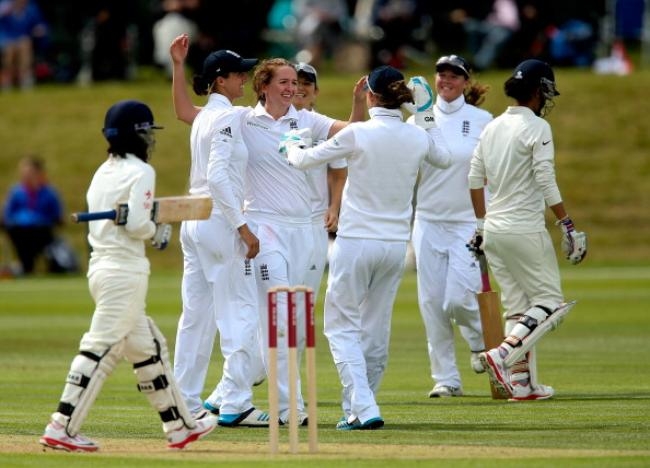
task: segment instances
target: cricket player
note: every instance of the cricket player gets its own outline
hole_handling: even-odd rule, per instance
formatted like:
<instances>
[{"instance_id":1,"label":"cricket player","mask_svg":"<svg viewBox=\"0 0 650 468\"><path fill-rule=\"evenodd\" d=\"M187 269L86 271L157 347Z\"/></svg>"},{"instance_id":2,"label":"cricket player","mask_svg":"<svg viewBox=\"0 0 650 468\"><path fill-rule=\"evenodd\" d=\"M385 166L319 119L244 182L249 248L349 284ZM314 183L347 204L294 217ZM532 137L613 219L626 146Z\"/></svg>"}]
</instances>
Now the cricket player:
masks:
<instances>
[{"instance_id":1,"label":"cricket player","mask_svg":"<svg viewBox=\"0 0 650 468\"><path fill-rule=\"evenodd\" d=\"M107 159L95 173L87 193L87 203L90 211L104 211L126 201L129 209L126 225L120 227L108 219L89 223L88 241L92 249L88 272L89 287L95 306L90 328L82 337L78 355L73 359L58 407L40 440L44 446L69 451L97 451L98 444L82 435L79 431L104 381L123 357L132 364L138 383L138 389L145 394L159 415L170 448L182 449L189 443L206 435L216 427L218 421L212 415L197 421L192 418L177 388L170 363L165 339L145 310L150 265L145 253L144 240L151 239L154 247L164 250L171 236L171 225L157 224L150 220L155 188L155 171L147 162L154 144L154 129L159 129L148 106L138 101L119 101L107 111L103 133L109 144Z\"/></svg>"},{"instance_id":2,"label":"cricket player","mask_svg":"<svg viewBox=\"0 0 650 468\"><path fill-rule=\"evenodd\" d=\"M338 228L338 220L343 189L347 176L347 163L344 159L316 166L307 171L307 175L312 191L312 227L314 238L314 249L312 259L309 263L305 282L314 292L314 300L316 302L327 262L327 258L329 243L329 233L334 233ZM316 69L310 65L302 62L295 65L298 78L297 90L293 100L294 107L298 110L303 109L314 110L316 98L319 92ZM314 146L322 141L313 141Z\"/></svg>"},{"instance_id":3,"label":"cricket player","mask_svg":"<svg viewBox=\"0 0 650 468\"><path fill-rule=\"evenodd\" d=\"M563 234L562 248L566 257L574 264L579 263L586 255L586 235L576 231L563 203L556 181L554 166L554 148L551 127L543 118L553 106L557 91L553 70L544 62L533 59L520 62L504 85L505 94L517 102L486 126L472 157L469 175L469 187L477 222L477 229L470 243L473 249L483 249L501 291L501 299L505 314L505 339L500 346L479 355L493 382L515 401L548 399L554 395L554 389L538 382L534 343L525 339L542 336L534 331L544 330L548 324L558 325L562 313L566 311L556 256L545 222L545 206L549 207L557 219ZM523 359L508 367L505 362L510 353L522 346L529 347ZM483 188L486 180L492 198L486 211Z\"/></svg>"},{"instance_id":4,"label":"cricket player","mask_svg":"<svg viewBox=\"0 0 650 468\"><path fill-rule=\"evenodd\" d=\"M417 191L412 243L416 258L419 309L425 326L431 374L435 384L428 397L463 396L460 373L456 361L453 324L457 325L471 352L470 365L475 372L482 373L484 369L478 357L479 353L485 350L476 293L480 288L480 276L478 267L465 245L475 230L475 218L468 191L467 175L472 152L484 127L493 118L490 113L475 106L477 99L483 100L487 88L470 79L470 67L462 57L456 55L442 56L436 61L435 90L437 95L432 109L436 123L449 147L452 155L452 165L443 172L428 164L422 164Z\"/></svg>"},{"instance_id":5,"label":"cricket player","mask_svg":"<svg viewBox=\"0 0 650 468\"><path fill-rule=\"evenodd\" d=\"M283 138L282 146L287 152L289 162L297 168L307 169L312 166L344 157L348 160L348 178L344 189L338 234L332 252L325 302L325 334L343 387L342 406L344 417L336 426L338 430L368 430L382 427L384 422L375 398L387 364L392 308L404 268L406 249L410 234L413 192L420 164L425 160L442 169L451 164L450 154L433 122L429 122L430 134L418 127L404 123L400 105L413 100L413 93L405 86L403 74L392 67L383 66L373 70L361 83L367 83L366 100L371 120L351 124L326 142L311 149L298 132L291 132Z\"/></svg>"},{"instance_id":6,"label":"cricket player","mask_svg":"<svg viewBox=\"0 0 650 468\"><path fill-rule=\"evenodd\" d=\"M261 333L260 340L263 344L265 367L268 372L268 316L266 304L268 289L278 286L304 284L314 249L314 238L312 226L312 191L308 174L287 164L285 157L278 150L283 135L290 130L309 129L314 141L324 140L332 136L352 122L364 118L362 83L357 82L353 92L353 107L349 121L336 120L322 114L304 109L297 111L292 102L297 91L297 71L293 64L284 59L275 58L262 61L254 70L253 87L259 102L247 115L243 128L244 141L248 147L250 156L248 164L245 209L248 217L257 227L257 235L260 240L260 252L256 260L256 275L260 309ZM280 423L285 424L289 416L289 390L286 313L278 313L278 383ZM298 306L298 351L303 352L305 345L304 307ZM298 382L298 407L300 423L306 425L308 420ZM278 297L278 311L286 310L286 295Z\"/></svg>"},{"instance_id":7,"label":"cricket player","mask_svg":"<svg viewBox=\"0 0 650 468\"><path fill-rule=\"evenodd\" d=\"M208 95L208 103L193 117L190 141L192 161L190 175L190 193L210 195L213 201L213 212L207 221L185 221L180 229L184 260L184 270L182 286L183 311L178 325L174 369L179 385L191 411L196 414L205 413L204 408L219 415L219 425L230 427L239 426L268 427L268 414L256 408L252 402L252 386L257 375L259 358L257 290L254 273L253 259L259 253L259 242L243 213L243 200L248 151L242 137L242 107L235 108L231 102L242 97L248 74L258 59L244 59L231 50L220 50L211 53L204 61L202 73L194 77L194 90L197 95ZM222 378L210 397L204 403L201 398L215 337L218 331L224 361ZM181 49L178 53L185 54L185 44L171 44Z\"/></svg>"}]
</instances>

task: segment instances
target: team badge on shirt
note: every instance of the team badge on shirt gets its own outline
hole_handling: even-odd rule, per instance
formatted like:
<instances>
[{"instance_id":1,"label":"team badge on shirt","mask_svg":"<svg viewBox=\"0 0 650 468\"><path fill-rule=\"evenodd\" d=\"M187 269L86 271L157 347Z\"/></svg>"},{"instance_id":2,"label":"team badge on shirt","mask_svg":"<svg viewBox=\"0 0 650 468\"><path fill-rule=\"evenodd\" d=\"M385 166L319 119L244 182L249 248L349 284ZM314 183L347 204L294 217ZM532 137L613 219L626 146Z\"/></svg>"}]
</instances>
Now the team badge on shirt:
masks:
<instances>
[{"instance_id":1,"label":"team badge on shirt","mask_svg":"<svg viewBox=\"0 0 650 468\"><path fill-rule=\"evenodd\" d=\"M462 125L462 132L463 136L468 136L470 132L470 121L466 120L463 120Z\"/></svg>"},{"instance_id":2,"label":"team badge on shirt","mask_svg":"<svg viewBox=\"0 0 650 468\"><path fill-rule=\"evenodd\" d=\"M298 124L297 120L292 118L293 119L289 119L289 123L290 129L295 130L299 129L298 128Z\"/></svg>"},{"instance_id":3,"label":"team badge on shirt","mask_svg":"<svg viewBox=\"0 0 650 468\"><path fill-rule=\"evenodd\" d=\"M264 264L260 265L260 275L262 280L267 281L271 278L270 277L267 264Z\"/></svg>"}]
</instances>

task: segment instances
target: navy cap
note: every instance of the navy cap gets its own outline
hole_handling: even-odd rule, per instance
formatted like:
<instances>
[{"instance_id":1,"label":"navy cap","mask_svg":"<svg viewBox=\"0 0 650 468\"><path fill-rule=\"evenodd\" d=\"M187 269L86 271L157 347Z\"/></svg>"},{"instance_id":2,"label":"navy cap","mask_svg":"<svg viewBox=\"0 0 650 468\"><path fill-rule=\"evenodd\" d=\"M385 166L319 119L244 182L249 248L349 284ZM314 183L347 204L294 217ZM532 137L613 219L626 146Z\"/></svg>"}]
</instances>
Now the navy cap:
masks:
<instances>
[{"instance_id":1,"label":"navy cap","mask_svg":"<svg viewBox=\"0 0 650 468\"><path fill-rule=\"evenodd\" d=\"M437 72L441 71L445 69L451 69L460 74L464 75L468 80L470 76L469 69L470 71L470 67L465 59L457 55L450 55L441 57L440 57L436 63L436 70Z\"/></svg>"},{"instance_id":2,"label":"navy cap","mask_svg":"<svg viewBox=\"0 0 650 468\"><path fill-rule=\"evenodd\" d=\"M368 76L367 80L368 88L373 94L386 95L389 91L389 85L397 81L404 81L404 76L400 71L390 66L384 65L372 70Z\"/></svg>"},{"instance_id":3,"label":"navy cap","mask_svg":"<svg viewBox=\"0 0 650 468\"><path fill-rule=\"evenodd\" d=\"M223 76L233 72L246 72L252 69L258 63L258 59L252 58L247 59L243 58L237 53L230 50L219 50L209 54L204 61L202 75L205 80L211 82L219 76Z\"/></svg>"},{"instance_id":4,"label":"navy cap","mask_svg":"<svg viewBox=\"0 0 650 468\"><path fill-rule=\"evenodd\" d=\"M295 68L299 76L303 76L307 78L311 83L317 84L317 72L315 68L309 64L304 62L300 62L295 65Z\"/></svg>"}]
</instances>

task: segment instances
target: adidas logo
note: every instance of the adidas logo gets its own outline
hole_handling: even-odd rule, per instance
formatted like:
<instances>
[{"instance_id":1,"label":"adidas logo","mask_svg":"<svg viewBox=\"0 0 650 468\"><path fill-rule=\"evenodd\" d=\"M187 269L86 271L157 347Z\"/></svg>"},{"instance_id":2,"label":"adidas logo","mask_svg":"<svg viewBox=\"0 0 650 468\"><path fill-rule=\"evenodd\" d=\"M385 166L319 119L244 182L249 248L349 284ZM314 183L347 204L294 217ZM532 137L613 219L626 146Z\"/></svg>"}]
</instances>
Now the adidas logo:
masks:
<instances>
[{"instance_id":1,"label":"adidas logo","mask_svg":"<svg viewBox=\"0 0 650 468\"><path fill-rule=\"evenodd\" d=\"M232 134L231 127L227 127L222 129L221 129L219 133L222 135L228 136L228 137L232 138Z\"/></svg>"}]
</instances>

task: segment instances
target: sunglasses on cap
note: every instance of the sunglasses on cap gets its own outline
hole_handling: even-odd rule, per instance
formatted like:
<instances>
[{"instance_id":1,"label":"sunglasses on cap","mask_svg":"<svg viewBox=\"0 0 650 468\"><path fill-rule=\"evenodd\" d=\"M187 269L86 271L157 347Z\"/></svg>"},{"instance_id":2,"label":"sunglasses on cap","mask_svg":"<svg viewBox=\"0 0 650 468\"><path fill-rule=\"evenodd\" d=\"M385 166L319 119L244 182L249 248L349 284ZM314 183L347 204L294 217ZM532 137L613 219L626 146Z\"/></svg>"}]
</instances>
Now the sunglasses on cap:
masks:
<instances>
[{"instance_id":1,"label":"sunglasses on cap","mask_svg":"<svg viewBox=\"0 0 650 468\"><path fill-rule=\"evenodd\" d=\"M469 65L462 57L455 55L446 56L440 57L436 63L436 71L438 71L446 66L459 70L464 75L469 79Z\"/></svg>"}]
</instances>

